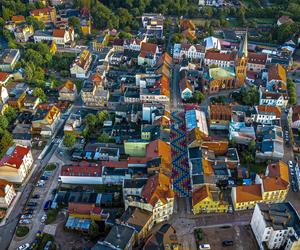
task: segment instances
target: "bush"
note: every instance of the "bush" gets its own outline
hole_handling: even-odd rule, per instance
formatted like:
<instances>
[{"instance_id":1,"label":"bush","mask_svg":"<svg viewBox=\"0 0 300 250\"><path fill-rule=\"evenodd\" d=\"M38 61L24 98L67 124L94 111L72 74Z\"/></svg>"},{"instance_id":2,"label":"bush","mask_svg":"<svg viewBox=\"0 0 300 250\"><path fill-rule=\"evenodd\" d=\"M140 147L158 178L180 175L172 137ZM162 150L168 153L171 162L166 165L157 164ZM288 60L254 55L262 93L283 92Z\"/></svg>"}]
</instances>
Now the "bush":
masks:
<instances>
[{"instance_id":1,"label":"bush","mask_svg":"<svg viewBox=\"0 0 300 250\"><path fill-rule=\"evenodd\" d=\"M26 226L18 226L16 230L16 236L19 237L23 237L28 234L29 230L30 229Z\"/></svg>"},{"instance_id":2,"label":"bush","mask_svg":"<svg viewBox=\"0 0 300 250\"><path fill-rule=\"evenodd\" d=\"M56 165L54 164L48 164L45 169L45 171L52 171L56 169Z\"/></svg>"}]
</instances>

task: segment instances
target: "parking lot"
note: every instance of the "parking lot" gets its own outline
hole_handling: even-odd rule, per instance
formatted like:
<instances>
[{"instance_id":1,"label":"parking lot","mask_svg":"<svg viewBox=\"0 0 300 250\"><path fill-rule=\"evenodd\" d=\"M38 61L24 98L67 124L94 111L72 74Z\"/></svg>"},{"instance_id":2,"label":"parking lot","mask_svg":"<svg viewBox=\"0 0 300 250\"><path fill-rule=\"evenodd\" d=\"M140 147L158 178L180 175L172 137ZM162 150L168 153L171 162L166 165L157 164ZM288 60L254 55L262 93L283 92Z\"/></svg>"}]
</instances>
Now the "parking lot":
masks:
<instances>
[{"instance_id":1,"label":"parking lot","mask_svg":"<svg viewBox=\"0 0 300 250\"><path fill-rule=\"evenodd\" d=\"M291 161L290 160L288 164L289 166L289 173L290 177L291 189L293 192L298 192L299 190L299 188L297 179L297 175L299 175L299 171L296 171L299 169L296 169L295 163L294 163Z\"/></svg>"},{"instance_id":2,"label":"parking lot","mask_svg":"<svg viewBox=\"0 0 300 250\"><path fill-rule=\"evenodd\" d=\"M236 225L234 226L227 226L219 227L203 228L203 238L200 244L209 244L211 249L216 250L254 250L259 249L256 242L255 237L252 232L250 225ZM233 242L233 246L222 246L222 242L228 240Z\"/></svg>"}]
</instances>

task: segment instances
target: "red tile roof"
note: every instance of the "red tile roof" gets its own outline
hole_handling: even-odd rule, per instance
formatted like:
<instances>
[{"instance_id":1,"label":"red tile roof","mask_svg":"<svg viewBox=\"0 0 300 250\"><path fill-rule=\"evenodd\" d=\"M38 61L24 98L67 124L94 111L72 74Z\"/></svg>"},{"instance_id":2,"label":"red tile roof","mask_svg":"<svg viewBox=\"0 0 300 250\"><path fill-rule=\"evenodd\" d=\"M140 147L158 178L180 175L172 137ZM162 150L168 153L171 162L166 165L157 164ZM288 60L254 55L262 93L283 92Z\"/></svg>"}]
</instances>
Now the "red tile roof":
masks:
<instances>
[{"instance_id":1,"label":"red tile roof","mask_svg":"<svg viewBox=\"0 0 300 250\"><path fill-rule=\"evenodd\" d=\"M235 59L236 54L234 53L222 53L210 51L207 51L205 55L205 59L215 60L224 61L234 61Z\"/></svg>"},{"instance_id":2,"label":"red tile roof","mask_svg":"<svg viewBox=\"0 0 300 250\"><path fill-rule=\"evenodd\" d=\"M261 54L257 53L251 53L251 51L248 55L248 63L256 64L265 65L266 65L267 58L267 54L259 53Z\"/></svg>"},{"instance_id":3,"label":"red tile roof","mask_svg":"<svg viewBox=\"0 0 300 250\"><path fill-rule=\"evenodd\" d=\"M61 175L64 176L83 176L100 177L102 174L102 165L94 163L81 162L79 165L66 165L62 166L61 171Z\"/></svg>"},{"instance_id":4,"label":"red tile roof","mask_svg":"<svg viewBox=\"0 0 300 250\"><path fill-rule=\"evenodd\" d=\"M75 214L88 215L92 213L96 214L100 214L102 210L100 207L96 207L95 204L85 203L69 202L68 206L68 210L69 214Z\"/></svg>"},{"instance_id":5,"label":"red tile roof","mask_svg":"<svg viewBox=\"0 0 300 250\"><path fill-rule=\"evenodd\" d=\"M5 157L4 155L0 162L0 166L7 165L9 165L18 169L19 169L23 162L24 157L30 152L30 148L31 147L27 146L16 145L12 152L11 153L9 151L13 148L11 148L7 151ZM8 155L9 152L10 154Z\"/></svg>"},{"instance_id":6,"label":"red tile roof","mask_svg":"<svg viewBox=\"0 0 300 250\"><path fill-rule=\"evenodd\" d=\"M284 82L286 82L286 71L283 67L282 65L278 64L277 65L273 65L269 68L268 73L268 81L275 80L280 80Z\"/></svg>"}]
</instances>

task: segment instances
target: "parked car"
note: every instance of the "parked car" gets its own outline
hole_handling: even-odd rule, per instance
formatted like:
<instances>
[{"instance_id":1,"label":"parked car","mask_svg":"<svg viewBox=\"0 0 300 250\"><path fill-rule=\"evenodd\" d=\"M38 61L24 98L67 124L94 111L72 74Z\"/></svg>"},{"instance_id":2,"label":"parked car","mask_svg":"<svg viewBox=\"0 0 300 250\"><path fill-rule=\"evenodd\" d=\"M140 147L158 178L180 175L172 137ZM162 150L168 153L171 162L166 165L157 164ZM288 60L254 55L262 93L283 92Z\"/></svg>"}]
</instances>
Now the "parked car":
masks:
<instances>
[{"instance_id":1,"label":"parked car","mask_svg":"<svg viewBox=\"0 0 300 250\"><path fill-rule=\"evenodd\" d=\"M48 241L45 246L44 249L45 250L50 250L52 245L52 241Z\"/></svg>"},{"instance_id":2,"label":"parked car","mask_svg":"<svg viewBox=\"0 0 300 250\"><path fill-rule=\"evenodd\" d=\"M17 248L17 250L24 250L29 249L30 245L29 243L26 243L22 245Z\"/></svg>"},{"instance_id":3,"label":"parked car","mask_svg":"<svg viewBox=\"0 0 300 250\"><path fill-rule=\"evenodd\" d=\"M19 223L20 224L30 224L31 221L28 219L22 219L24 220L20 220Z\"/></svg>"},{"instance_id":4,"label":"parked car","mask_svg":"<svg viewBox=\"0 0 300 250\"><path fill-rule=\"evenodd\" d=\"M47 216L48 215L44 214L41 219L41 223L44 223L46 221L47 217Z\"/></svg>"},{"instance_id":5,"label":"parked car","mask_svg":"<svg viewBox=\"0 0 300 250\"><path fill-rule=\"evenodd\" d=\"M48 210L51 206L52 202L52 200L48 200L45 204L44 206L44 210Z\"/></svg>"},{"instance_id":6,"label":"parked car","mask_svg":"<svg viewBox=\"0 0 300 250\"><path fill-rule=\"evenodd\" d=\"M28 214L24 215L23 216L22 214L21 219L32 219L32 215Z\"/></svg>"},{"instance_id":7,"label":"parked car","mask_svg":"<svg viewBox=\"0 0 300 250\"><path fill-rule=\"evenodd\" d=\"M48 180L48 177L46 176L42 176L41 175L40 180Z\"/></svg>"},{"instance_id":8,"label":"parked car","mask_svg":"<svg viewBox=\"0 0 300 250\"><path fill-rule=\"evenodd\" d=\"M40 197L40 195L38 194L36 194L32 196L32 199L39 199Z\"/></svg>"},{"instance_id":9,"label":"parked car","mask_svg":"<svg viewBox=\"0 0 300 250\"><path fill-rule=\"evenodd\" d=\"M225 240L222 242L222 246L233 246L233 241L231 240Z\"/></svg>"},{"instance_id":10,"label":"parked car","mask_svg":"<svg viewBox=\"0 0 300 250\"><path fill-rule=\"evenodd\" d=\"M29 202L28 201L27 206L32 207L38 206L36 205L39 203L35 202Z\"/></svg>"},{"instance_id":11,"label":"parked car","mask_svg":"<svg viewBox=\"0 0 300 250\"><path fill-rule=\"evenodd\" d=\"M199 249L202 250L204 250L211 249L209 244L201 244L200 246L199 244Z\"/></svg>"}]
</instances>

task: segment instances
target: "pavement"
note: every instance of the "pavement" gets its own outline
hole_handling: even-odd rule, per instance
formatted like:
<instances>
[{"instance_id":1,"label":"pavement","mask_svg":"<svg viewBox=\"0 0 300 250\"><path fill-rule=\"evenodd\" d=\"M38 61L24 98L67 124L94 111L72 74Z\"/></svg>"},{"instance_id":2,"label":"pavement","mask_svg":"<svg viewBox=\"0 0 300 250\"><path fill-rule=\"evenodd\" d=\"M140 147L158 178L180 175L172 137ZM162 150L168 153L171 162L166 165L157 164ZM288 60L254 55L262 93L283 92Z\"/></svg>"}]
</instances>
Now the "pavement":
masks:
<instances>
[{"instance_id":1,"label":"pavement","mask_svg":"<svg viewBox=\"0 0 300 250\"><path fill-rule=\"evenodd\" d=\"M39 230L43 231L44 223L41 223L41 219L45 212L43 209L44 204L49 200L53 198L52 191L54 189L58 186L58 177L60 173L60 168L63 163L60 159L56 157L56 152L59 147L55 147L54 152L50 152L50 158L47 162L47 164L51 163L55 163L57 166L55 170L52 173L51 177L46 181L46 184L44 188L35 187L33 193L40 195L40 199L37 200L39 204L37 206L33 216L32 222L30 225L30 231L25 237L21 239L15 236L14 236L8 249L13 250L22 245L26 243L30 243L34 241L36 232ZM59 144L54 144L57 145Z\"/></svg>"}]
</instances>

